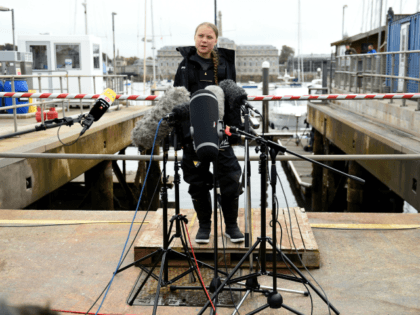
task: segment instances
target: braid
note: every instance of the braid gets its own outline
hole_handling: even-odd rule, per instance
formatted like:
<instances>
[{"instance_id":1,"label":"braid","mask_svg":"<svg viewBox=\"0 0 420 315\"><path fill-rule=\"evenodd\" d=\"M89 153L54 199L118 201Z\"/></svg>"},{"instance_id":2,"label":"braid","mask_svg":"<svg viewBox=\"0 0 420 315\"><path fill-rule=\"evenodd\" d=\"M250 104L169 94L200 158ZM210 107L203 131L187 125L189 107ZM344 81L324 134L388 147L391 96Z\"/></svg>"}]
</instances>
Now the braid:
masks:
<instances>
[{"instance_id":1,"label":"braid","mask_svg":"<svg viewBox=\"0 0 420 315\"><path fill-rule=\"evenodd\" d=\"M218 70L219 58L217 52L213 49L211 52L212 60L213 58L214 69L214 73L215 85L218 85L218 75L217 77Z\"/></svg>"}]
</instances>

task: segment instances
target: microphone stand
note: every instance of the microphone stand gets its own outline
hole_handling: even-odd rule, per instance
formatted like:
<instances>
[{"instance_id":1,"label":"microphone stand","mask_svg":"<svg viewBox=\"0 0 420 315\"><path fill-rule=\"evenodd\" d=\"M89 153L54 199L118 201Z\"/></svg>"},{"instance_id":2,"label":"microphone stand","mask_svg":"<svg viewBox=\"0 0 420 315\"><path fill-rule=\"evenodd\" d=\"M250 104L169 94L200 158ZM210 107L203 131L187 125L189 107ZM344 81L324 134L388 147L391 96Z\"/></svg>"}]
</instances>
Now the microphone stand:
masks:
<instances>
[{"instance_id":1,"label":"microphone stand","mask_svg":"<svg viewBox=\"0 0 420 315\"><path fill-rule=\"evenodd\" d=\"M283 303L283 297L278 293L277 284L277 278L309 285L313 291L338 315L339 312L328 300L302 273L281 250L281 243L279 248L277 247L276 226L277 221L274 202L273 200L272 223L272 239L266 236L266 201L265 197L267 172L266 166L267 158L267 147L271 148L270 154L272 161L272 178L271 182L274 195L275 193L275 187L274 183L277 170L275 166L276 157L279 152L292 154L302 159L321 166L342 175L359 182L364 183L364 180L352 175L350 175L311 159L290 151L276 143L250 134L242 131L237 128L230 128L232 132L236 132L250 139L256 140L261 147L261 153L260 157L261 169L261 235L231 272L221 285L213 294L211 300L227 285L233 284L246 279L246 287L256 292L263 292L267 297L267 303L247 314L255 314L268 308L278 309L282 307L295 314L303 314ZM260 271L252 273L248 275L232 279L235 274L241 266L257 247L260 244L261 257L260 258ZM279 254L284 263L286 263L300 276L298 277L281 274L277 274L277 254ZM272 276L273 282L272 290L261 290L257 278L264 275ZM268 272L266 264L266 242L272 246L273 268L273 272ZM203 314L210 304L208 301L197 315Z\"/></svg>"},{"instance_id":2,"label":"microphone stand","mask_svg":"<svg viewBox=\"0 0 420 315\"><path fill-rule=\"evenodd\" d=\"M64 125L68 126L72 126L75 123L81 123L82 121L85 117L85 115L80 115L76 118L68 117L61 118L61 119L57 118L50 120L45 121L44 124L37 125L34 129L23 131L13 133L1 136L0 135L0 140L13 137L38 131L41 131L54 128L60 127Z\"/></svg>"},{"instance_id":3,"label":"microphone stand","mask_svg":"<svg viewBox=\"0 0 420 315\"><path fill-rule=\"evenodd\" d=\"M249 141L248 137L245 138L244 153L245 158L244 167L245 189L245 204L244 208L245 212L245 247L250 248L250 244L252 243L252 228L251 197L250 187L251 171L249 157ZM253 292L251 288L259 287L265 289L273 289L272 287L264 286L259 285L256 277L254 279L245 283L237 283L237 284L246 286L248 289L237 306L237 307L231 315L235 315L244 302L247 298L251 292L251 297ZM245 133L249 133L250 126L249 125L249 108L246 106L241 106L243 114L245 127ZM292 290L277 288L277 290L292 293L302 294L308 297L308 292ZM249 257L249 273L251 274L253 271L253 257L252 253ZM261 197L266 194L261 193Z\"/></svg>"},{"instance_id":4,"label":"microphone stand","mask_svg":"<svg viewBox=\"0 0 420 315\"><path fill-rule=\"evenodd\" d=\"M168 208L167 191L168 187L167 183L166 168L168 159L169 141L168 137L164 138L162 144L163 152L163 168L162 175L163 185L161 190L163 219L162 225L163 231L163 247L158 249L154 252L118 270L117 273L137 264L142 270L146 272L146 275L136 292L135 289L140 281L142 271L139 275L127 299L127 303L132 306L138 295L144 287L150 277L158 281L154 303L153 314L156 314L159 300L159 296L161 287L167 286L177 281L187 275L192 274L193 282L197 281L193 273L199 278L197 267L193 263L194 259L191 255L188 247L188 243L184 225L180 223L188 223L186 216L180 214L179 191L180 180L179 169L179 165L177 151L182 148L178 140L178 133L183 132L178 129L179 125L175 125L172 133L172 137L175 154L175 161L174 165L175 175L175 214L170 220L169 232L168 229ZM169 279L168 263L170 259L169 255L174 255L187 260L189 266L188 270L170 280ZM175 238L180 238L184 253L178 252L169 247ZM150 270L139 263L145 260L153 257L158 257ZM156 276L153 271L161 261L159 276ZM213 269L213 267L200 261L197 261L198 265ZM175 221L175 234L170 237L174 224ZM193 288L197 289L202 289L204 292L204 286ZM170 286L172 292L176 286Z\"/></svg>"}]
</instances>

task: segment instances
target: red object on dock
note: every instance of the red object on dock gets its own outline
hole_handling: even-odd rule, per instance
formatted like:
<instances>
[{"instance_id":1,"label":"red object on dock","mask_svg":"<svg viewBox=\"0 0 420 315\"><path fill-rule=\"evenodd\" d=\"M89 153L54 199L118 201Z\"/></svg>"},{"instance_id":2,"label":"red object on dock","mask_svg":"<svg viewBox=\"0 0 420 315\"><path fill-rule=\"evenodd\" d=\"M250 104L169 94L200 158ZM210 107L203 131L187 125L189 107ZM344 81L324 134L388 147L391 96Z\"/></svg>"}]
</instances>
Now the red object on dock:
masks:
<instances>
[{"instance_id":1,"label":"red object on dock","mask_svg":"<svg viewBox=\"0 0 420 315\"><path fill-rule=\"evenodd\" d=\"M57 118L58 118L58 113L55 109L55 107L51 107L47 114L47 120L51 120Z\"/></svg>"},{"instance_id":2,"label":"red object on dock","mask_svg":"<svg viewBox=\"0 0 420 315\"><path fill-rule=\"evenodd\" d=\"M41 122L41 108L39 107L37 107L37 111L35 115L36 119L37 122ZM43 114L44 118L44 122L46 119L46 114L45 110Z\"/></svg>"}]
</instances>

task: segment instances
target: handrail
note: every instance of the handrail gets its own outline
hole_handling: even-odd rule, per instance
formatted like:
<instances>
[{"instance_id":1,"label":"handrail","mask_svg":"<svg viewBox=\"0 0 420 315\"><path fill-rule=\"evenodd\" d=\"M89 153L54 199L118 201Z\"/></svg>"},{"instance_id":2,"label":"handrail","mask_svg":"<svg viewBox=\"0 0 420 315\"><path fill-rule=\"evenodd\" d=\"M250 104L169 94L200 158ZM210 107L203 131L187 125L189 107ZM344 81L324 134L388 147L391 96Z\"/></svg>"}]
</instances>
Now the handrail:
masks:
<instances>
[{"instance_id":1,"label":"handrail","mask_svg":"<svg viewBox=\"0 0 420 315\"><path fill-rule=\"evenodd\" d=\"M65 74L61 75L0 75L0 79L3 78L35 78L42 77L40 78L57 77L102 77L129 77L126 75L70 75Z\"/></svg>"},{"instance_id":2,"label":"handrail","mask_svg":"<svg viewBox=\"0 0 420 315\"><path fill-rule=\"evenodd\" d=\"M150 161L151 155L123 155L101 154L66 154L44 153L4 153L4 152L0 154L0 158L30 158L53 159L69 159L92 160L121 160L144 161ZM379 160L420 160L420 154L383 154L373 155L310 155L310 158L317 161L356 161ZM290 155L278 155L276 158L277 161L288 161L301 160L299 157ZM163 156L155 156L152 157L152 161L163 161ZM249 156L250 161L258 161L260 160L259 156ZM237 155L237 159L240 161L244 161L244 155ZM169 156L169 161L175 161L175 156ZM182 159L182 154L178 154L178 159Z\"/></svg>"}]
</instances>

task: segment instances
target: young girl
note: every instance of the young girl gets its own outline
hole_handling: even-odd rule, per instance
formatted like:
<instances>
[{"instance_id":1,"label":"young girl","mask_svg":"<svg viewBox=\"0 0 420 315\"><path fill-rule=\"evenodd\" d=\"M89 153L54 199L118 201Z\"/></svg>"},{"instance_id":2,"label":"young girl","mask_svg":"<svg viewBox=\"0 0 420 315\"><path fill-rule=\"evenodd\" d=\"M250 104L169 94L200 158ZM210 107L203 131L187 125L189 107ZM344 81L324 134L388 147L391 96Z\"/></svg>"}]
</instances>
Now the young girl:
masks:
<instances>
[{"instance_id":1,"label":"young girl","mask_svg":"<svg viewBox=\"0 0 420 315\"><path fill-rule=\"evenodd\" d=\"M236 81L235 60L235 51L216 47L218 37L218 29L214 24L206 22L197 26L194 37L195 46L181 47L176 48L184 58L179 66L175 77L174 86L184 86L191 94L210 85L218 85L221 80L228 79ZM212 188L213 178L209 170L209 163L198 163L198 158L193 148L190 131L190 121L183 123L184 137L182 167L185 181L190 184L189 190L199 222L199 229L195 241L199 243L208 243L210 237L212 209L210 192ZM233 242L244 242L244 236L240 231L237 224L238 210L238 199L240 192L239 182L241 174L241 169L232 148L229 146L219 151L217 163L218 172L217 177L221 192L221 203L226 229L226 236ZM236 125L240 118L236 112L231 112L226 105L224 119L226 124Z\"/></svg>"}]
</instances>

